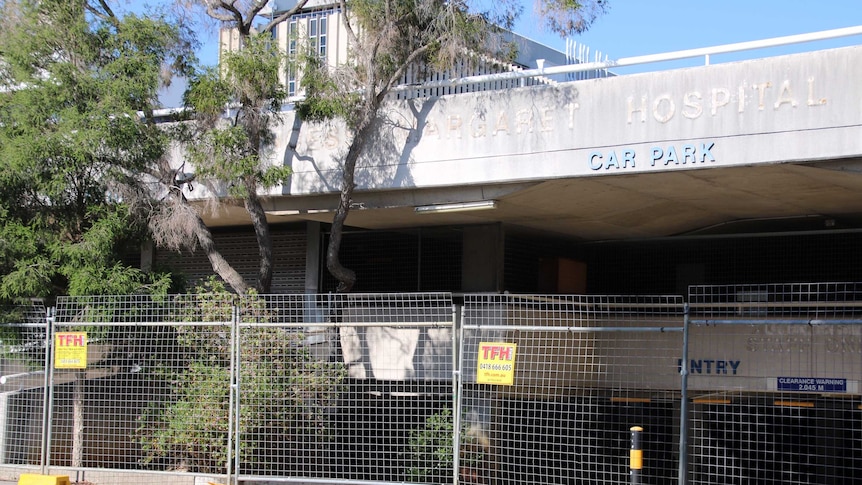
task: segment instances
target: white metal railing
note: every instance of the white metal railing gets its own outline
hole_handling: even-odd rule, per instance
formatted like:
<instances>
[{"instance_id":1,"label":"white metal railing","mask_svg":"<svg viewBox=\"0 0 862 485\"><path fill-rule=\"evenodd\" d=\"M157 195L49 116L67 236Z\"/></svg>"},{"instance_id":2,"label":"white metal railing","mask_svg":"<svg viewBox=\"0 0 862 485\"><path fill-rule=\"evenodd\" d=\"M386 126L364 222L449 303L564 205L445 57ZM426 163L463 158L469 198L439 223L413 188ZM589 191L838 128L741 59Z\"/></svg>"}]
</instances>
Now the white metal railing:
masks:
<instances>
[{"instance_id":1,"label":"white metal railing","mask_svg":"<svg viewBox=\"0 0 862 485\"><path fill-rule=\"evenodd\" d=\"M519 71L466 77L435 81L419 85L395 87L392 91L450 87L465 84L487 83L541 76L575 73L600 69L615 68L702 57L706 58L704 63L709 64L709 56L713 55L745 51L853 36L862 34L862 25L858 26L752 41L648 55L630 57L604 61L583 63L549 67Z\"/></svg>"}]
</instances>

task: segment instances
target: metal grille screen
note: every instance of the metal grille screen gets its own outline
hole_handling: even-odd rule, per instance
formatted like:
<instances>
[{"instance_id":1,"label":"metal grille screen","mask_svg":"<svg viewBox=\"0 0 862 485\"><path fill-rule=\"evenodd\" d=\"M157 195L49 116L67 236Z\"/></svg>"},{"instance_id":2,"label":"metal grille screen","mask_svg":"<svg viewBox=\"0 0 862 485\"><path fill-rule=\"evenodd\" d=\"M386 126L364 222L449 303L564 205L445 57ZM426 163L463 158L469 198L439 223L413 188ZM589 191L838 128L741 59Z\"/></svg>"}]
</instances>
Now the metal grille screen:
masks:
<instances>
[{"instance_id":1,"label":"metal grille screen","mask_svg":"<svg viewBox=\"0 0 862 485\"><path fill-rule=\"evenodd\" d=\"M457 291L461 289L462 244L460 231L449 229L423 229L406 232L364 232L344 233L340 258L342 265L356 272L357 278L354 292L433 291ZM335 291L337 283L327 270L324 255L321 262L321 292ZM325 255L329 239L328 234L323 239L321 254Z\"/></svg>"},{"instance_id":2,"label":"metal grille screen","mask_svg":"<svg viewBox=\"0 0 862 485\"><path fill-rule=\"evenodd\" d=\"M293 228L272 226L273 250L273 275L271 293L303 293L305 289L306 231ZM213 233L217 248L230 263L250 282L256 282L259 266L258 248L253 231L249 230L241 232L229 232L225 231ZM202 250L178 253L162 251L156 252L156 265L169 266L172 271L185 275L188 279L189 287L214 274L211 264Z\"/></svg>"},{"instance_id":3,"label":"metal grille screen","mask_svg":"<svg viewBox=\"0 0 862 485\"><path fill-rule=\"evenodd\" d=\"M862 259L858 255L858 250L862 245L862 233L842 233L788 236L713 238L649 241L597 244L583 246L574 251L576 259L582 259L588 263L588 293L641 294L686 294L688 285L715 284L839 281L862 281Z\"/></svg>"}]
</instances>

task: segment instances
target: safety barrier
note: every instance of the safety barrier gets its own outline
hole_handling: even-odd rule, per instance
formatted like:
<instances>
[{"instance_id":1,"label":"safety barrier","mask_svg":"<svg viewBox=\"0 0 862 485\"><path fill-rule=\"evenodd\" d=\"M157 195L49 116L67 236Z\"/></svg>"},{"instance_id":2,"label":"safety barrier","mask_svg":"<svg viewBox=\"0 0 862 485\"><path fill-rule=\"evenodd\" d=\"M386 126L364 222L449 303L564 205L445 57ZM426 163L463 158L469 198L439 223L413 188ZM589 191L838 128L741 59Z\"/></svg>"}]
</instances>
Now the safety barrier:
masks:
<instances>
[{"instance_id":1,"label":"safety barrier","mask_svg":"<svg viewBox=\"0 0 862 485\"><path fill-rule=\"evenodd\" d=\"M686 301L680 296L514 295L448 293L279 295L242 299L227 295L61 297L53 315L4 328L0 380L0 479L24 473L58 474L95 483L251 483L256 481L318 483L459 483L496 484L596 482L619 483L841 483L853 480L862 460L862 283L692 287ZM632 431L639 428L635 454Z\"/></svg>"}]
</instances>

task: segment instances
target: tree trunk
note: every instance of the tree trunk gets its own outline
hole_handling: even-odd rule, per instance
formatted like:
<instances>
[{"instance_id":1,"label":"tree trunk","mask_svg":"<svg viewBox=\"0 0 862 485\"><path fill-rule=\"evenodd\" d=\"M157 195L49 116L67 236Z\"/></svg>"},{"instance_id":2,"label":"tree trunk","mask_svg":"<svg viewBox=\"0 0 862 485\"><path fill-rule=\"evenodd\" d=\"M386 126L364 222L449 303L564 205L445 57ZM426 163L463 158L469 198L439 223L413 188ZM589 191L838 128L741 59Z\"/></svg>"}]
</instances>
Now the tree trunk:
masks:
<instances>
[{"instance_id":1,"label":"tree trunk","mask_svg":"<svg viewBox=\"0 0 862 485\"><path fill-rule=\"evenodd\" d=\"M362 152L373 129L373 121L376 116L376 107L370 109L358 128L345 158L342 176L342 185L339 204L334 215L327 252L327 269L339 282L337 291L343 293L350 292L355 284L356 280L356 273L341 264L339 256L345 222L349 213L352 196L355 185L355 170L359 156Z\"/></svg>"},{"instance_id":2,"label":"tree trunk","mask_svg":"<svg viewBox=\"0 0 862 485\"><path fill-rule=\"evenodd\" d=\"M264 210L258 198L250 195L245 201L245 207L250 216L255 232L259 250L260 262L258 277L258 291L263 294L271 292L271 288L273 268L273 248L271 234Z\"/></svg>"},{"instance_id":3,"label":"tree trunk","mask_svg":"<svg viewBox=\"0 0 862 485\"><path fill-rule=\"evenodd\" d=\"M195 232L199 243L206 254L215 272L238 294L243 295L248 292L249 286L241 275L229 264L215 247L211 232L198 216Z\"/></svg>"},{"instance_id":4,"label":"tree trunk","mask_svg":"<svg viewBox=\"0 0 862 485\"><path fill-rule=\"evenodd\" d=\"M86 371L78 371L73 384L72 403L72 446L71 467L78 469L83 467L84 429L84 392L83 388L86 375Z\"/></svg>"}]
</instances>

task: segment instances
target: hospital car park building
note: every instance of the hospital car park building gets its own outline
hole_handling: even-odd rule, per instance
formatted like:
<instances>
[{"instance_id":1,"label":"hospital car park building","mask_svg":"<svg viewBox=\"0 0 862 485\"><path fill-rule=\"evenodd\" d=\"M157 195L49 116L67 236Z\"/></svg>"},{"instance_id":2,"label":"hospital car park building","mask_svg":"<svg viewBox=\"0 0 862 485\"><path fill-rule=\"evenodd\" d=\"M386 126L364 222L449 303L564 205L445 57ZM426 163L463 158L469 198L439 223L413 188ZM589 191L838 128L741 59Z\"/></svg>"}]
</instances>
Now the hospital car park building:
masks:
<instances>
[{"instance_id":1,"label":"hospital car park building","mask_svg":"<svg viewBox=\"0 0 862 485\"><path fill-rule=\"evenodd\" d=\"M550 301L563 295L679 296L681 301L714 309L726 318L776 320L783 316L819 318L798 308L810 303L840 304L853 320L861 317L862 283L862 45L641 74L613 75L613 65L563 66L565 57L526 43L521 64L492 73L405 87L388 101L375 148L362 159L341 253L341 263L357 272L356 293L450 292L456 302L468 295L528 295ZM859 467L862 364L862 331L852 326L818 340L800 328L771 323L747 335L733 325L684 357L670 356L698 380L691 388L705 392L704 406L737 406L713 412L754 434L790 435L797 448L828 455L836 444L856 450L835 461L848 470ZM342 125L297 124L290 109L275 142L273 163L291 166L291 180L266 194L265 205L276 247L273 293L324 294L335 291L335 281L326 273L324 255L340 185L340 159L349 138ZM227 207L206 216L222 252L243 274L255 275L258 262L254 234L242 209ZM346 49L336 41L338 10L320 7L294 19L329 37L329 62L338 62ZM151 251L143 257L200 278L213 273L205 255ZM810 403L821 430L799 424L800 415L784 416L785 409L809 408L807 401L777 399L783 391L812 391L829 399ZM678 381L644 377L644 385L653 391L678 387ZM628 400L661 414L646 396ZM768 415L776 429L759 429L754 421ZM850 28L825 35L859 35L862 29ZM730 390L750 393L743 399L724 399ZM276 36L286 49L288 22ZM784 371L802 359L807 370ZM670 418L652 424L673 428ZM529 390L511 391L522 398ZM517 438L500 434L501 442Z\"/></svg>"},{"instance_id":2,"label":"hospital car park building","mask_svg":"<svg viewBox=\"0 0 862 485\"><path fill-rule=\"evenodd\" d=\"M860 132L862 89L858 83L860 47L852 47L674 70L569 81L580 74L559 74L561 67L546 67L542 75L529 58L511 72L468 78L455 87L438 80L430 88L403 90L388 104L378 146L361 162L341 258L358 273L356 291L569 292L600 294L685 294L688 285L852 281L862 278L862 258L855 257L862 221L862 138ZM275 145L273 163L284 163L294 170L289 182L267 194L265 207L276 236L277 264L273 292L327 292L335 289L322 264L322 253L340 187L339 157L348 139L343 127L306 124L296 131L293 112L287 111ZM241 260L254 243L248 220L241 208L225 208L207 218L228 258L246 273L255 274L256 258ZM317 21L335 39L338 11L321 10L298 21ZM203 255L174 261L194 277L212 273ZM330 62L337 62L345 49L329 41ZM155 261L167 261L171 254L156 252ZM559 54L544 66L566 62ZM193 200L201 191L186 193Z\"/></svg>"}]
</instances>

